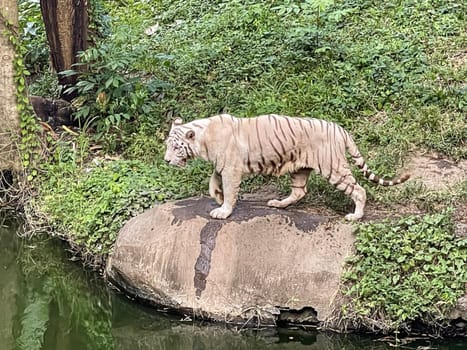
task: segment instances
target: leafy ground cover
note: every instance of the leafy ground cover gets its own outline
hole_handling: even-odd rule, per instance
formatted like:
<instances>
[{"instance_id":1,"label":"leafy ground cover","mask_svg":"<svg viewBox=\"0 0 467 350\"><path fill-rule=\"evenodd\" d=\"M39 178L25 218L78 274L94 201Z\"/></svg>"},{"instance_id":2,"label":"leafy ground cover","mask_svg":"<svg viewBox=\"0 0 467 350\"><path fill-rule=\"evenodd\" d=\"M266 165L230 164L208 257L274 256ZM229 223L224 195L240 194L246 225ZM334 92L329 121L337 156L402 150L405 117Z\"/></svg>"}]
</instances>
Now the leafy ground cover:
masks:
<instances>
[{"instance_id":1,"label":"leafy ground cover","mask_svg":"<svg viewBox=\"0 0 467 350\"><path fill-rule=\"evenodd\" d=\"M436 326L446 327L445 316L465 292L465 285L467 281L467 240L453 237L452 232L452 221L448 212L444 212L419 217L409 216L394 222L371 223L360 226L357 237L355 255L347 261L349 268L343 276L344 282L343 293L349 298L342 311L341 318L357 328L364 326L375 331L392 331L401 329L409 332L412 320L420 320L436 329Z\"/></svg>"},{"instance_id":2,"label":"leafy ground cover","mask_svg":"<svg viewBox=\"0 0 467 350\"><path fill-rule=\"evenodd\" d=\"M80 168L74 162L50 164L43 168L47 175L39 177L48 179L40 185L40 196L31 203L35 210L45 215L45 221L53 224L54 231L64 238L82 249L85 256L89 255L98 257L108 255L115 241L119 230L128 219L139 214L144 210L167 199L176 199L200 193L207 185L209 177L204 168L193 165L187 172L169 166L164 162L155 161L150 166L139 160L120 160L108 161L104 159L94 158L92 163ZM198 183L192 182L192 178L204 178Z\"/></svg>"},{"instance_id":3,"label":"leafy ground cover","mask_svg":"<svg viewBox=\"0 0 467 350\"><path fill-rule=\"evenodd\" d=\"M201 162L192 162L185 171L169 168L163 162L163 141L171 118L179 115L187 121L227 111L242 118L267 113L317 117L338 122L352 133L373 170L381 176L391 177L402 167L411 151L425 149L455 160L467 159L466 82L466 4L455 0L381 2L375 0L231 1L145 1L94 2L94 14L107 34L96 39L95 46L81 54L81 61L91 69L82 76L76 88L80 96L75 102L81 132L80 136L64 133L48 145L49 158L43 162L36 178L37 195L30 205L56 229L87 252L106 255L110 250L119 228L132 216L160 201L206 192L210 166ZM466 180L451 191L429 191L416 182L399 189L380 189L363 183L368 192L370 204L411 203L426 211L438 211L447 206L465 205L467 189ZM44 35L37 18L37 1L21 1L25 43L29 51L25 60L35 79L30 86L32 93L53 95L58 91L53 74L34 64L34 58L41 63L44 57ZM347 211L351 204L346 196L335 190L319 177L311 177L309 201L311 205L326 205L337 211ZM243 191L249 191L270 180L284 190L288 185L287 180L256 178L243 182ZM396 311L387 313L399 327L406 319L420 314ZM384 235L390 223L364 229ZM444 220L433 225L445 228Z\"/></svg>"}]
</instances>

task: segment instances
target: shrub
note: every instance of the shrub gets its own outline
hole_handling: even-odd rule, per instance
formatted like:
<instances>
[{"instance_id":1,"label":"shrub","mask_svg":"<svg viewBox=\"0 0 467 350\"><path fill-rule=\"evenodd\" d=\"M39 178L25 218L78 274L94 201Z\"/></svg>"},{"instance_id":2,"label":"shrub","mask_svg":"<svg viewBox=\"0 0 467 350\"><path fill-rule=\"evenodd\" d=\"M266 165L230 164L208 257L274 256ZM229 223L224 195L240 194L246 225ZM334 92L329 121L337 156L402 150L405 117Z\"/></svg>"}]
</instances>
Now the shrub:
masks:
<instances>
[{"instance_id":1,"label":"shrub","mask_svg":"<svg viewBox=\"0 0 467 350\"><path fill-rule=\"evenodd\" d=\"M18 0L19 20L19 25L22 30L21 37L23 43L26 48L26 52L23 58L27 69L32 73L37 73L47 71L49 58L49 52L44 25L42 19L40 9L39 0Z\"/></svg>"},{"instance_id":2,"label":"shrub","mask_svg":"<svg viewBox=\"0 0 467 350\"><path fill-rule=\"evenodd\" d=\"M167 165L161 160L150 167L139 161L119 161L103 162L96 160L93 165L81 170L67 163L60 163L46 167L48 176L41 185L39 198L35 205L38 210L53 224L57 234L65 236L69 241L82 247L84 251L99 256L107 254L113 245L119 230L127 220L157 203L168 199L184 197L199 192L201 188L205 188L209 175L203 174L206 181L201 181L197 184L187 180L188 178L199 177L200 170L195 163L188 170L180 174L177 169Z\"/></svg>"},{"instance_id":3,"label":"shrub","mask_svg":"<svg viewBox=\"0 0 467 350\"><path fill-rule=\"evenodd\" d=\"M111 42L101 42L97 48L91 48L80 54L80 62L77 66L86 65L87 69L79 75L79 82L67 90L71 91L78 90L79 97L74 103L78 110L75 115L85 129L90 126L96 130L98 138L109 132L117 132L121 129L127 128L135 122L141 121L141 119L155 127L160 126L160 122L153 116L156 103L154 97L166 85L158 80L143 76L143 72L136 71L135 62L142 53L142 47L123 48L115 37ZM71 70L60 73L66 75L76 75L79 71ZM129 40L128 36L121 39L121 41Z\"/></svg>"},{"instance_id":4,"label":"shrub","mask_svg":"<svg viewBox=\"0 0 467 350\"><path fill-rule=\"evenodd\" d=\"M441 213L426 215L422 217L409 216L396 222L369 223L360 225L358 230L355 256L349 259L347 272L343 275L344 285L343 291L350 301L343 307L343 314L347 321L358 327L362 326L377 331L385 331L410 330L410 322L420 320L434 327L441 324L459 297L464 294L467 281L467 240L453 236L453 228L450 210Z\"/></svg>"}]
</instances>

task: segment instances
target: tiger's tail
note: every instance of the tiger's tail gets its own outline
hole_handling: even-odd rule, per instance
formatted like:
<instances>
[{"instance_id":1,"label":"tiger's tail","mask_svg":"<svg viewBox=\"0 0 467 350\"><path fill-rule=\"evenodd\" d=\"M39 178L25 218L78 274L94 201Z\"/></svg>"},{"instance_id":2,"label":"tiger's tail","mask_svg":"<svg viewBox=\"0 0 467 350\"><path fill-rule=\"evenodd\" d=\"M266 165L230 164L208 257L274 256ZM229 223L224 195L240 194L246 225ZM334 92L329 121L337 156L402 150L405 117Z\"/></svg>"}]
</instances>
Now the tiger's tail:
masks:
<instances>
[{"instance_id":1,"label":"tiger's tail","mask_svg":"<svg viewBox=\"0 0 467 350\"><path fill-rule=\"evenodd\" d=\"M384 179L379 177L370 170L367 165L363 157L357 147L355 143L349 134L347 134L346 143L346 148L349 153L360 170L367 179L372 182L382 186L392 186L400 184L406 181L410 178L410 174L406 174L398 178L394 178L390 180Z\"/></svg>"}]
</instances>

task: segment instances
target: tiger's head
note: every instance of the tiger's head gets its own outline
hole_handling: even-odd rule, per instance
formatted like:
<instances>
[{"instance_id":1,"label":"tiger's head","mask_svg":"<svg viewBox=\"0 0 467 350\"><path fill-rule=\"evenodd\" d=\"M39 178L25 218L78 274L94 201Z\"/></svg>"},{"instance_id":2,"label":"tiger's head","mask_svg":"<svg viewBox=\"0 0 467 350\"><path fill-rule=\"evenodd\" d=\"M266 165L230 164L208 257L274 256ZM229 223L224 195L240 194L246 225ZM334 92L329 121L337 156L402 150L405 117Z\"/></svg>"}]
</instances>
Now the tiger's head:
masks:
<instances>
[{"instance_id":1,"label":"tiger's head","mask_svg":"<svg viewBox=\"0 0 467 350\"><path fill-rule=\"evenodd\" d=\"M183 124L182 118L177 118L172 124L170 132L168 137L166 141L166 152L164 158L166 162L172 165L180 167L185 167L187 160L193 158L194 154L193 149L194 136L195 134L193 130Z\"/></svg>"}]
</instances>

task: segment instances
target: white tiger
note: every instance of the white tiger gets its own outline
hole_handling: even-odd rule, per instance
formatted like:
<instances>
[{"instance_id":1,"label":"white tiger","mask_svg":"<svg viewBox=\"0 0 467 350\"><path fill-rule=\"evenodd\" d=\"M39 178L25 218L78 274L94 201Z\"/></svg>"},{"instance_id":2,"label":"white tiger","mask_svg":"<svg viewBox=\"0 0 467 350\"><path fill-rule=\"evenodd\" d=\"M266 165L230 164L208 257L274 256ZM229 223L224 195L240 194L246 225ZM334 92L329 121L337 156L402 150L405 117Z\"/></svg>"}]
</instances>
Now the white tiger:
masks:
<instances>
[{"instance_id":1,"label":"white tiger","mask_svg":"<svg viewBox=\"0 0 467 350\"><path fill-rule=\"evenodd\" d=\"M406 175L394 180L381 179L369 170L350 134L340 126L332 122L310 118L295 118L271 114L250 118L236 118L228 114L223 114L197 120L184 124L179 118L173 122L169 135L166 141L167 149L164 159L172 165L183 167L188 159L196 157L212 162L215 168L209 183L209 193L221 206L209 212L212 218L224 219L230 216L236 203L241 179L246 174L266 174L281 175L290 172L291 180L291 194L283 200L270 200L267 204L273 207L283 208L295 203L306 195L308 175L313 170L320 174L338 189L350 195L355 204L355 211L346 215L346 220L357 220L363 217L366 200L366 192L356 181L351 172L346 156L346 150L367 179L380 185L391 186L405 182L410 176Z\"/></svg>"}]
</instances>

